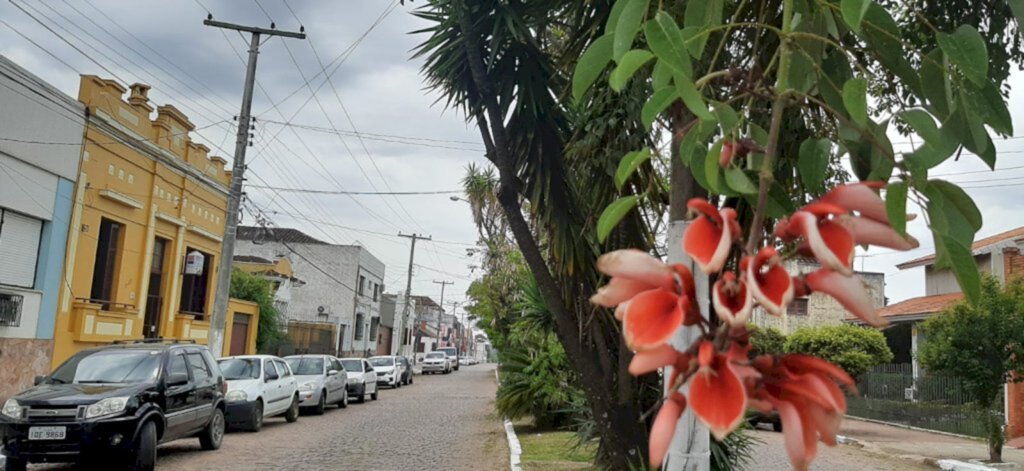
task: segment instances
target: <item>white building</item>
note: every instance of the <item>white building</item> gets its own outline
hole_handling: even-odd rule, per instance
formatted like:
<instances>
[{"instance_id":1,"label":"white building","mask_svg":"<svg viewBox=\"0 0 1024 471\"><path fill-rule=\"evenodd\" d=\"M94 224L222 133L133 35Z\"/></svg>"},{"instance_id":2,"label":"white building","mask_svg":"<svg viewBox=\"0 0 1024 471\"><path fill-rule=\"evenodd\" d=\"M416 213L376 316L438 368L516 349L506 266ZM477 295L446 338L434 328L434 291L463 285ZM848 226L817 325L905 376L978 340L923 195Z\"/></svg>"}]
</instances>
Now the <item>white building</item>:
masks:
<instances>
[{"instance_id":1,"label":"white building","mask_svg":"<svg viewBox=\"0 0 1024 471\"><path fill-rule=\"evenodd\" d=\"M412 357L413 353L414 332L416 315L416 299L410 296L408 309L406 308L404 293L397 294L385 294L381 304L381 324L392 328L390 354Z\"/></svg>"},{"instance_id":2,"label":"white building","mask_svg":"<svg viewBox=\"0 0 1024 471\"><path fill-rule=\"evenodd\" d=\"M85 106L0 55L0 356L0 386L0 401L14 393L31 385L34 375L47 374L50 365L59 288L64 281L62 274L69 230L75 183L78 179L86 115Z\"/></svg>"},{"instance_id":3,"label":"white building","mask_svg":"<svg viewBox=\"0 0 1024 471\"><path fill-rule=\"evenodd\" d=\"M361 356L376 349L377 332L380 320L380 306L383 295L384 264L361 246L335 245L321 241L295 229L277 228L269 230L258 227L239 227L235 254L241 256L254 256L273 260L286 255L291 261L292 268L306 283L303 288L292 292L286 315L290 339L303 347L295 351L301 351Z\"/></svg>"}]
</instances>

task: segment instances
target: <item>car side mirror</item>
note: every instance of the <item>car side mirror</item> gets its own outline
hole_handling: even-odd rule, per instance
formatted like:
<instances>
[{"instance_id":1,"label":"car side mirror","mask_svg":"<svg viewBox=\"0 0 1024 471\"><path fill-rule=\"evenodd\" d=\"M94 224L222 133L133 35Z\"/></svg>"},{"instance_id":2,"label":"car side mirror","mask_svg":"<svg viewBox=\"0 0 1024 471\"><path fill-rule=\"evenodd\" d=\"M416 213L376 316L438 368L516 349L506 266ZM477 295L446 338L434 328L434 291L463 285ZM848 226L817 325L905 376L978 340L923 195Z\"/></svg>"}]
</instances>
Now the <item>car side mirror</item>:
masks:
<instances>
[{"instance_id":1,"label":"car side mirror","mask_svg":"<svg viewBox=\"0 0 1024 471\"><path fill-rule=\"evenodd\" d=\"M40 375L36 375L34 378L34 385L38 385L42 384L45 380L47 376Z\"/></svg>"},{"instance_id":2,"label":"car side mirror","mask_svg":"<svg viewBox=\"0 0 1024 471\"><path fill-rule=\"evenodd\" d=\"M280 377L275 373L267 373L265 377L265 382L269 382L275 380L276 380Z\"/></svg>"},{"instance_id":3,"label":"car side mirror","mask_svg":"<svg viewBox=\"0 0 1024 471\"><path fill-rule=\"evenodd\" d=\"M327 371L327 376L336 376L339 372L336 370L332 370L334 369Z\"/></svg>"},{"instance_id":4,"label":"car side mirror","mask_svg":"<svg viewBox=\"0 0 1024 471\"><path fill-rule=\"evenodd\" d=\"M167 377L167 386L177 386L189 383L188 382L188 376L186 373L182 373L170 373Z\"/></svg>"}]
</instances>

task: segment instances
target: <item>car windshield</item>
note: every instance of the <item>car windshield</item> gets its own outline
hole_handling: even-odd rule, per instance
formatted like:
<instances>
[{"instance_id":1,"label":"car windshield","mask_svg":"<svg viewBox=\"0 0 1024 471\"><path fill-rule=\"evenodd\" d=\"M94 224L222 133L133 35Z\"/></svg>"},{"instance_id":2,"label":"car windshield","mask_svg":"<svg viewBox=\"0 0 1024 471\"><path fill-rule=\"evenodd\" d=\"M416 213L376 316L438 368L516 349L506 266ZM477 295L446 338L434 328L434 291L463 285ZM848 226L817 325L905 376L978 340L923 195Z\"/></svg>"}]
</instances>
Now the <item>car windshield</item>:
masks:
<instances>
[{"instance_id":1,"label":"car windshield","mask_svg":"<svg viewBox=\"0 0 1024 471\"><path fill-rule=\"evenodd\" d=\"M369 361L373 367L383 367L394 366L394 359L389 357L376 357L374 358L370 358Z\"/></svg>"},{"instance_id":2,"label":"car windshield","mask_svg":"<svg viewBox=\"0 0 1024 471\"><path fill-rule=\"evenodd\" d=\"M363 370L360 360L354 359L348 359L344 360L341 360L342 364L346 371L359 372Z\"/></svg>"},{"instance_id":3,"label":"car windshield","mask_svg":"<svg viewBox=\"0 0 1024 471\"><path fill-rule=\"evenodd\" d=\"M455 357L457 352L455 348L441 348L443 349L439 349L439 351L443 352L448 356Z\"/></svg>"},{"instance_id":4,"label":"car windshield","mask_svg":"<svg viewBox=\"0 0 1024 471\"><path fill-rule=\"evenodd\" d=\"M260 375L260 367L258 359L250 358L231 358L227 359L223 359L218 362L223 375L226 380L258 379Z\"/></svg>"},{"instance_id":5,"label":"car windshield","mask_svg":"<svg viewBox=\"0 0 1024 471\"><path fill-rule=\"evenodd\" d=\"M50 377L48 381L53 384L76 383L137 383L155 380L159 373L161 356L159 351L151 350L106 350L102 351L83 352L73 356L60 366Z\"/></svg>"},{"instance_id":6,"label":"car windshield","mask_svg":"<svg viewBox=\"0 0 1024 471\"><path fill-rule=\"evenodd\" d=\"M295 375L320 375L324 373L324 362L322 358L286 358L286 361Z\"/></svg>"},{"instance_id":7,"label":"car windshield","mask_svg":"<svg viewBox=\"0 0 1024 471\"><path fill-rule=\"evenodd\" d=\"M440 359L445 358L446 355L442 352L431 352L433 353L428 353L425 358L432 359Z\"/></svg>"}]
</instances>

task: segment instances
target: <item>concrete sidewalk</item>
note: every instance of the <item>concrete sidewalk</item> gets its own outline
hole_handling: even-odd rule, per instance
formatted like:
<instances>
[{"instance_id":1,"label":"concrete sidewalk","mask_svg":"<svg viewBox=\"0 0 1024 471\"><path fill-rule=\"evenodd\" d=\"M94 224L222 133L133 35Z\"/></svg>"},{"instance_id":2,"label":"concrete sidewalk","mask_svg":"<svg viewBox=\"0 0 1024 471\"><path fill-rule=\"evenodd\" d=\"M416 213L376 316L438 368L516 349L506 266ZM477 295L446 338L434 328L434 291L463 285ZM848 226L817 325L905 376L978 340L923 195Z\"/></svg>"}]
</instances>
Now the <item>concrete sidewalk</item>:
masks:
<instances>
[{"instance_id":1,"label":"concrete sidewalk","mask_svg":"<svg viewBox=\"0 0 1024 471\"><path fill-rule=\"evenodd\" d=\"M971 460L988 460L988 447L984 441L916 430L870 422L848 417L844 420L839 434L863 444L865 450L901 457L912 460L926 462L933 465L939 460L949 459L967 462ZM1003 461L1017 464L1018 469L1024 466L1024 450L1004 446L1002 453Z\"/></svg>"}]
</instances>

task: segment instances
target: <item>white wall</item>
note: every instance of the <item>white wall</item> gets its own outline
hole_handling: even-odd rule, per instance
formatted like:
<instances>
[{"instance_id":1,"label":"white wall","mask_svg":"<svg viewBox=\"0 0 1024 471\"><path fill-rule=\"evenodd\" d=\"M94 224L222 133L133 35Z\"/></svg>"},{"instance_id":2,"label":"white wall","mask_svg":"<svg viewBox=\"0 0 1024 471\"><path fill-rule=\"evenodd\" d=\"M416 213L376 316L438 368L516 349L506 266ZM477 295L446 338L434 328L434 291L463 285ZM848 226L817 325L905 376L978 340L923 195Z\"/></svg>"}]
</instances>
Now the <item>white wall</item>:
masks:
<instances>
[{"instance_id":1,"label":"white wall","mask_svg":"<svg viewBox=\"0 0 1024 471\"><path fill-rule=\"evenodd\" d=\"M0 338L18 338L29 339L36 338L36 331L39 318L40 305L42 297L42 293L38 291L21 289L7 286L0 286L0 292L14 294L23 296L22 305L22 313L19 326L15 327L10 327L0 326Z\"/></svg>"}]
</instances>

